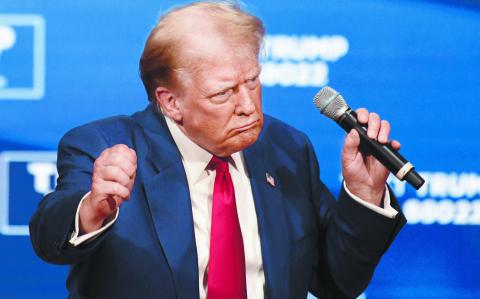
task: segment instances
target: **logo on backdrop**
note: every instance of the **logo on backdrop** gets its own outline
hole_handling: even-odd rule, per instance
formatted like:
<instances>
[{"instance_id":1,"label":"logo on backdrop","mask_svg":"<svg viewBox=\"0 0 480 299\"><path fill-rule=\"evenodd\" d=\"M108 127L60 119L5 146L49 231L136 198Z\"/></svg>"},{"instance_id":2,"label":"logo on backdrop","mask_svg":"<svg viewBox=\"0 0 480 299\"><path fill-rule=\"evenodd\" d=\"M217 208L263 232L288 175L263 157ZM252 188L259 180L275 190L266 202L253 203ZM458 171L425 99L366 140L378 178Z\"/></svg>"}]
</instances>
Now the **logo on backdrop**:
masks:
<instances>
[{"instance_id":1,"label":"logo on backdrop","mask_svg":"<svg viewBox=\"0 0 480 299\"><path fill-rule=\"evenodd\" d=\"M404 182L392 182L397 196L405 198L402 208L408 220L409 224L418 224L429 225L433 224L444 225L480 225L480 174L472 172L422 172L421 174L426 180L425 184L411 196L406 195L405 190L405 186L401 186Z\"/></svg>"},{"instance_id":2,"label":"logo on backdrop","mask_svg":"<svg viewBox=\"0 0 480 299\"><path fill-rule=\"evenodd\" d=\"M425 178L425 183L419 190L415 190L407 185L404 181L400 181L390 174L387 182L400 202L409 225L480 225L480 173L468 172L439 172L419 172L420 175ZM341 173L338 178L343 181Z\"/></svg>"},{"instance_id":3,"label":"logo on backdrop","mask_svg":"<svg viewBox=\"0 0 480 299\"><path fill-rule=\"evenodd\" d=\"M58 174L56 168L56 152L40 151L5 151L0 154L0 234L7 235L29 235L28 224L29 219L34 212L41 198L45 195L53 191Z\"/></svg>"},{"instance_id":4,"label":"logo on backdrop","mask_svg":"<svg viewBox=\"0 0 480 299\"><path fill-rule=\"evenodd\" d=\"M405 182L400 181L391 176L388 181L395 194L402 204L402 209L410 225L420 224L425 225L480 225L480 174L463 172L459 173L453 172L422 172L421 175L427 180L422 189L411 192L411 188L407 189ZM41 198L54 190L58 174L56 168L56 152L44 151L6 151L0 153L0 234L7 235L29 235L28 224L29 219L34 212Z\"/></svg>"},{"instance_id":5,"label":"logo on backdrop","mask_svg":"<svg viewBox=\"0 0 480 299\"><path fill-rule=\"evenodd\" d=\"M0 14L0 100L39 100L44 96L45 84L45 21L43 17L39 15L27 14Z\"/></svg>"},{"instance_id":6,"label":"logo on backdrop","mask_svg":"<svg viewBox=\"0 0 480 299\"><path fill-rule=\"evenodd\" d=\"M347 38L341 35L326 35L322 36L308 35L266 35L265 40L264 51L262 59L262 69L261 78L263 86L302 87L321 87L325 85L329 82L329 66L347 54L349 49L349 44Z\"/></svg>"}]
</instances>

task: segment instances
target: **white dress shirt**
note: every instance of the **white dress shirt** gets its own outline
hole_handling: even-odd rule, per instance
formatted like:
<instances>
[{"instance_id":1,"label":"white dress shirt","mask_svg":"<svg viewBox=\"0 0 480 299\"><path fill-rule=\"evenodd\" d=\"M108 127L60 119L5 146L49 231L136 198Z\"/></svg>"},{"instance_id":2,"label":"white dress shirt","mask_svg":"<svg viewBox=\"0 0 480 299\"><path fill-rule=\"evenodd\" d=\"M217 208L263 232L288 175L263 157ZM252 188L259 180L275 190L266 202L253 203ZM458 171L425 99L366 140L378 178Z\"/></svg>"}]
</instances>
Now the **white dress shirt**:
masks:
<instances>
[{"instance_id":1,"label":"white dress shirt","mask_svg":"<svg viewBox=\"0 0 480 299\"><path fill-rule=\"evenodd\" d=\"M208 275L208 265L209 257L213 191L216 171L206 169L213 155L200 147L188 138L178 127L174 122L166 118L168 127L179 150L181 155L187 178L192 206L193 218L198 260L199 279L200 299L206 298ZM244 244L246 270L247 298L264 298L264 290L265 280L262 261L260 239L258 229L256 212L250 183L243 159L242 153L238 152L231 155L234 163L229 163L229 168L235 191L237 211Z\"/></svg>"},{"instance_id":2,"label":"white dress shirt","mask_svg":"<svg viewBox=\"0 0 480 299\"><path fill-rule=\"evenodd\" d=\"M191 199L195 238L198 258L198 264L200 299L206 299L208 276L208 268L212 203L215 174L215 170L205 170L211 159L212 155L189 139L178 127L173 121L166 117L166 122L170 132L180 152L186 175ZM242 152L232 154L233 163L229 163L229 168L234 186L237 209L244 245L245 255L247 292L248 298L264 298L265 279L262 260L260 240L257 218L251 187ZM89 193L87 193L78 206L75 222L75 229L70 240L71 245L77 246L88 240L92 239L112 225L117 219L119 212L118 209L114 219L95 232L79 236L79 211L82 203ZM349 192L344 183L344 188L352 198L361 204L389 218L394 218L398 212L390 206L390 197L387 191L384 200L384 208L379 207L362 200Z\"/></svg>"}]
</instances>

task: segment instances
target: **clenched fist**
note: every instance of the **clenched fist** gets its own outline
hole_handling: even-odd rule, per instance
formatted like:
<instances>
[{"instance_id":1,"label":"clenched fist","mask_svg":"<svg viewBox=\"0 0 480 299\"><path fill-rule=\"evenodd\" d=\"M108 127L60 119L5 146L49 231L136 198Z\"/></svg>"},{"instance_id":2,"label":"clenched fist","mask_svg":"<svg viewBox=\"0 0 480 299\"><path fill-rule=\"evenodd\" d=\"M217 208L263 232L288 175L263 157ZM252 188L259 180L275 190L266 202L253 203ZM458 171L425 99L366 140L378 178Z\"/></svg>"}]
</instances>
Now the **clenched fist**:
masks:
<instances>
[{"instance_id":1,"label":"clenched fist","mask_svg":"<svg viewBox=\"0 0 480 299\"><path fill-rule=\"evenodd\" d=\"M102 227L104 221L115 213L117 208L130 198L130 193L134 183L137 165L137 159L135 151L127 146L122 144L118 144L110 148L105 149L95 161L94 165L92 181L91 192L88 197L84 200L80 208L79 220L81 234L92 232Z\"/></svg>"}]
</instances>

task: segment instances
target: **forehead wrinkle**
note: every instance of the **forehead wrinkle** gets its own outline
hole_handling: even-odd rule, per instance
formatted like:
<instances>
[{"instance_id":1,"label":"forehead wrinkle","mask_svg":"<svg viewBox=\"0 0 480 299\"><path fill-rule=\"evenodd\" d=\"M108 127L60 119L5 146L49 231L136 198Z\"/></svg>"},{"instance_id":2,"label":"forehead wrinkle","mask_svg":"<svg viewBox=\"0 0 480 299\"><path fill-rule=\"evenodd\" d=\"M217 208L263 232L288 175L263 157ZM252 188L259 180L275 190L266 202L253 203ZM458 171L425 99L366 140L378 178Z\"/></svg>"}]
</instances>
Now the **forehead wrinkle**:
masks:
<instances>
[{"instance_id":1,"label":"forehead wrinkle","mask_svg":"<svg viewBox=\"0 0 480 299\"><path fill-rule=\"evenodd\" d=\"M210 95L212 93L221 91L226 89L235 87L238 83L238 75L233 72L224 73L224 76L220 75L221 76L203 76L203 78L199 78L201 83L199 87L200 87L202 93L206 95Z\"/></svg>"}]
</instances>

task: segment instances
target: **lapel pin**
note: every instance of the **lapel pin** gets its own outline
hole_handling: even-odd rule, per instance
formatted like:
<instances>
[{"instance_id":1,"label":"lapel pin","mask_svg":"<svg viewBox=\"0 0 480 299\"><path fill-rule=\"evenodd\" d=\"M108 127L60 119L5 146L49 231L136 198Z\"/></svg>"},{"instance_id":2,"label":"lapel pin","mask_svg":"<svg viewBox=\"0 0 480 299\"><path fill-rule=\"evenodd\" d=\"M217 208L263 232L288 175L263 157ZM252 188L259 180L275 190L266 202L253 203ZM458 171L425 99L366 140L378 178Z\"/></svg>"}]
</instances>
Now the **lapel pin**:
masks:
<instances>
[{"instance_id":1,"label":"lapel pin","mask_svg":"<svg viewBox=\"0 0 480 299\"><path fill-rule=\"evenodd\" d=\"M266 173L266 179L267 183L273 187L275 187L275 181L273 177L268 173Z\"/></svg>"}]
</instances>

